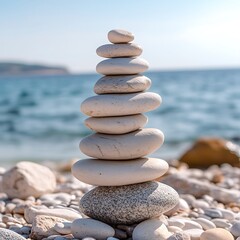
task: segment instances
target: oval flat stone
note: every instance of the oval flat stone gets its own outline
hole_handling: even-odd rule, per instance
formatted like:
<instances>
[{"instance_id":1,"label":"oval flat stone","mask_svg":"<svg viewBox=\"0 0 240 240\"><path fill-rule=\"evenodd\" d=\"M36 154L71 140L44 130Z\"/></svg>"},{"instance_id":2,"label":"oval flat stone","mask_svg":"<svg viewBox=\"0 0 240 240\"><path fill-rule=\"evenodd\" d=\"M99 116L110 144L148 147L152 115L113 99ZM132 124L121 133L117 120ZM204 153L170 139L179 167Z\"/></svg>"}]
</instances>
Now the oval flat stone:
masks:
<instances>
[{"instance_id":1,"label":"oval flat stone","mask_svg":"<svg viewBox=\"0 0 240 240\"><path fill-rule=\"evenodd\" d=\"M97 72L104 75L123 75L136 74L141 73L145 71L149 68L149 65L147 61L141 58L110 58L112 59L108 59L104 60L97 64L96 69Z\"/></svg>"},{"instance_id":2,"label":"oval flat stone","mask_svg":"<svg viewBox=\"0 0 240 240\"><path fill-rule=\"evenodd\" d=\"M92 130L100 133L111 134L123 134L131 132L143 127L144 127L148 120L147 117L141 114L137 114L135 115L124 116L110 117L97 117L99 118L93 117L87 118L85 121L85 125Z\"/></svg>"},{"instance_id":3,"label":"oval flat stone","mask_svg":"<svg viewBox=\"0 0 240 240\"><path fill-rule=\"evenodd\" d=\"M82 239L86 237L102 240L104 240L115 235L115 230L110 226L102 222L92 219L85 218L83 219L76 219L76 220L72 222L71 229L71 231L74 237L80 239Z\"/></svg>"},{"instance_id":4,"label":"oval flat stone","mask_svg":"<svg viewBox=\"0 0 240 240\"><path fill-rule=\"evenodd\" d=\"M143 92L141 93L117 94L112 94L98 95L90 97L83 101L81 105L81 111L88 116L97 117L122 116L137 114L146 112L151 111L159 107L162 101L161 97L158 94L150 92Z\"/></svg>"},{"instance_id":5,"label":"oval flat stone","mask_svg":"<svg viewBox=\"0 0 240 240\"><path fill-rule=\"evenodd\" d=\"M124 30L119 29L116 29L109 31L108 36L108 40L113 43L127 43L133 40L134 40L134 36L131 32Z\"/></svg>"},{"instance_id":6,"label":"oval flat stone","mask_svg":"<svg viewBox=\"0 0 240 240\"><path fill-rule=\"evenodd\" d=\"M94 159L85 159L77 161L72 167L72 174L79 180L88 184L99 186L117 186L126 185L144 182L153 180L163 175L167 172L168 168L168 163L164 160L153 158L142 158L138 159L124 161L114 161Z\"/></svg>"},{"instance_id":7,"label":"oval flat stone","mask_svg":"<svg viewBox=\"0 0 240 240\"><path fill-rule=\"evenodd\" d=\"M127 134L117 135L113 135L96 133L88 136L82 139L80 143L80 150L86 155L94 158L103 159L116 160L133 159L142 157L147 155L157 150L162 144L164 140L164 135L160 130L152 128L147 128L145 129L141 129Z\"/></svg>"},{"instance_id":8,"label":"oval flat stone","mask_svg":"<svg viewBox=\"0 0 240 240\"><path fill-rule=\"evenodd\" d=\"M142 48L138 45L134 43L129 43L125 44L106 44L101 46L97 48L96 53L101 57L109 58L122 57L133 57L141 55L142 51Z\"/></svg>"},{"instance_id":9,"label":"oval flat stone","mask_svg":"<svg viewBox=\"0 0 240 240\"><path fill-rule=\"evenodd\" d=\"M121 76L105 76L99 79L96 83L94 87L94 91L96 94L117 93L131 93L144 91L148 89L151 85L151 80L145 76L141 75L123 75Z\"/></svg>"},{"instance_id":10,"label":"oval flat stone","mask_svg":"<svg viewBox=\"0 0 240 240\"><path fill-rule=\"evenodd\" d=\"M160 217L160 215L174 207L178 202L178 195L176 191L167 185L155 181L153 182L148 182L130 185L110 187L96 187L83 196L80 201L80 208L83 213L88 216L110 224L132 224L140 222L150 218Z\"/></svg>"},{"instance_id":11,"label":"oval flat stone","mask_svg":"<svg viewBox=\"0 0 240 240\"><path fill-rule=\"evenodd\" d=\"M230 232L224 229L220 228L212 228L214 229L210 229L204 232L200 235L200 240L234 240L234 238Z\"/></svg>"},{"instance_id":12,"label":"oval flat stone","mask_svg":"<svg viewBox=\"0 0 240 240\"><path fill-rule=\"evenodd\" d=\"M164 223L158 219L149 219L142 222L135 227L133 232L132 235L132 239L135 240L164 240L168 238L171 235L168 230Z\"/></svg>"}]
</instances>

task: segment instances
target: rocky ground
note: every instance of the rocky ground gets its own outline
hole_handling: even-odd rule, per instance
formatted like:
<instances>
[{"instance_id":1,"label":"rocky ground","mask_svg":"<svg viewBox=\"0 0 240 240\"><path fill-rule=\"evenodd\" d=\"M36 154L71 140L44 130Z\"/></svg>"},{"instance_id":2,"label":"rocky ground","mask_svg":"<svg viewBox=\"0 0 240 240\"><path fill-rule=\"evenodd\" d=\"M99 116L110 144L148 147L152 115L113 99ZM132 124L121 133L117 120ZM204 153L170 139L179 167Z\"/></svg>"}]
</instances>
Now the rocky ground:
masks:
<instances>
[{"instance_id":1,"label":"rocky ground","mask_svg":"<svg viewBox=\"0 0 240 240\"><path fill-rule=\"evenodd\" d=\"M207 240L217 239L228 240L235 239L240 240L240 168L234 167L225 163L219 167L214 165L204 170L196 169L189 169L186 164L175 162L169 169L168 173L163 177L157 180L172 186L180 195L180 200L178 206L160 217L160 221L155 219L146 221L138 225L128 226L120 225L111 227L105 224L96 225L96 222L88 223L87 230L83 227L79 228L79 231L100 231L104 231L110 234L108 238L98 238L111 240L124 239L132 239L132 234L137 239L141 240L141 236L147 233L148 238L143 239L156 240L179 240L196 239ZM6 177L5 169L1 167L0 220L0 239L53 239L57 240L70 239L77 239L72 236L71 226L71 222L76 219L85 217L79 210L79 200L83 195L93 187L78 181L71 175L70 171L71 161L68 164L62 165L52 163L47 165L53 171L43 171L41 178L34 175L34 168L30 168L29 175L25 164L24 171L18 176L15 171L20 171L13 168L14 176L17 176L21 184L21 194L17 190L19 182L14 181L11 176ZM84 240L92 240L95 238L85 236ZM44 193L44 186L50 193ZM34 191L32 185L39 186ZM56 179L56 183L53 179L52 172ZM27 175L24 181L21 176ZM32 190L33 196L28 195ZM39 182L34 181L36 176ZM45 181L50 178L52 182ZM113 234L110 229L114 229ZM15 185L11 185L12 181Z\"/></svg>"}]
</instances>

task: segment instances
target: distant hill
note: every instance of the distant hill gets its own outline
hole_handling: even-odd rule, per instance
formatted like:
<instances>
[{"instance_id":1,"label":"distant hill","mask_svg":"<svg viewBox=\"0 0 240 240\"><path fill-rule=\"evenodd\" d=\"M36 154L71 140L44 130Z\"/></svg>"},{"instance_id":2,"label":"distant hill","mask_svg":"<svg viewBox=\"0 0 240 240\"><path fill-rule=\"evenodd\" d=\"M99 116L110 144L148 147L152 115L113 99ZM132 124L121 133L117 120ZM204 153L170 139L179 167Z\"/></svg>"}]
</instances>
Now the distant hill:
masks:
<instances>
[{"instance_id":1,"label":"distant hill","mask_svg":"<svg viewBox=\"0 0 240 240\"><path fill-rule=\"evenodd\" d=\"M0 62L0 76L15 75L57 75L68 74L70 73L67 68L59 66L50 66L38 64L27 64L23 63L5 62Z\"/></svg>"}]
</instances>

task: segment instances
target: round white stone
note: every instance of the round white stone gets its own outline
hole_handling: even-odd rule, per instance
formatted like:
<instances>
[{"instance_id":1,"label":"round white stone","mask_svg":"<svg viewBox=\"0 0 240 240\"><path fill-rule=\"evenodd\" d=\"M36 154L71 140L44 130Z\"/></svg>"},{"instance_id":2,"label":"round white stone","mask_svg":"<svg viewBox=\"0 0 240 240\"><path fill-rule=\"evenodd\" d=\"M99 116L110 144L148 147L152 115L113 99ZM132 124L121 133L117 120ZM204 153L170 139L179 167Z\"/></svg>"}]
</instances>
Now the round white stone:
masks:
<instances>
[{"instance_id":1,"label":"round white stone","mask_svg":"<svg viewBox=\"0 0 240 240\"><path fill-rule=\"evenodd\" d=\"M53 172L48 168L39 164L31 162L23 161L18 163L13 167L4 173L2 177L2 187L3 191L7 194L9 198L16 198L25 199L30 196L39 197L46 193L50 193L54 191L56 186L56 178Z\"/></svg>"},{"instance_id":2,"label":"round white stone","mask_svg":"<svg viewBox=\"0 0 240 240\"><path fill-rule=\"evenodd\" d=\"M72 174L79 180L86 183L97 186L115 186L126 185L144 182L150 181L162 176L167 172L168 168L168 163L164 160L153 158L141 158L139 159L119 161L114 161L94 159L85 159L77 161L72 167Z\"/></svg>"},{"instance_id":3,"label":"round white stone","mask_svg":"<svg viewBox=\"0 0 240 240\"><path fill-rule=\"evenodd\" d=\"M92 130L100 133L111 134L123 134L131 132L143 127L144 127L147 122L147 117L141 114L137 114L135 115L124 116L110 117L97 117L99 118L93 117L87 118L85 121L85 125Z\"/></svg>"},{"instance_id":4,"label":"round white stone","mask_svg":"<svg viewBox=\"0 0 240 240\"><path fill-rule=\"evenodd\" d=\"M134 40L134 35L132 33L125 30L118 29L114 29L114 30L109 31L108 36L108 40L113 43L127 43Z\"/></svg>"},{"instance_id":5,"label":"round white stone","mask_svg":"<svg viewBox=\"0 0 240 240\"><path fill-rule=\"evenodd\" d=\"M148 63L145 59L139 58L134 58L130 57L132 58L113 58L104 60L97 64L96 69L97 72L104 75L123 75L136 74L141 73L145 71L149 68L149 64Z\"/></svg>"},{"instance_id":6,"label":"round white stone","mask_svg":"<svg viewBox=\"0 0 240 240\"><path fill-rule=\"evenodd\" d=\"M113 135L96 133L88 136L82 139L80 143L80 150L86 155L94 158L112 160L119 160L140 158L156 151L162 144L164 140L164 135L160 130L152 128L147 128L145 129L141 129L127 134L119 135Z\"/></svg>"},{"instance_id":7,"label":"round white stone","mask_svg":"<svg viewBox=\"0 0 240 240\"><path fill-rule=\"evenodd\" d=\"M157 219L150 219L142 222L136 226L133 232L132 237L133 240L165 240L171 235L166 227L163 222Z\"/></svg>"},{"instance_id":8,"label":"round white stone","mask_svg":"<svg viewBox=\"0 0 240 240\"><path fill-rule=\"evenodd\" d=\"M115 232L113 228L110 226L102 222L92 219L84 218L86 219L78 219L74 221L73 222L71 226L71 231L74 237L80 239L84 238L85 237L90 237L95 238L100 240L104 240L110 237L114 236Z\"/></svg>"},{"instance_id":9,"label":"round white stone","mask_svg":"<svg viewBox=\"0 0 240 240\"><path fill-rule=\"evenodd\" d=\"M148 89L151 85L151 80L145 76L139 75L122 75L120 76L105 76L99 79L96 83L94 87L94 91L96 94L117 93L131 93L144 91Z\"/></svg>"},{"instance_id":10,"label":"round white stone","mask_svg":"<svg viewBox=\"0 0 240 240\"><path fill-rule=\"evenodd\" d=\"M101 46L97 48L96 53L101 57L109 58L122 57L135 57L141 55L142 51L142 48L138 45L134 43L129 43L125 44L106 44Z\"/></svg>"},{"instance_id":11,"label":"round white stone","mask_svg":"<svg viewBox=\"0 0 240 240\"><path fill-rule=\"evenodd\" d=\"M81 105L81 111L85 114L89 116L96 117L121 116L137 114L146 112L151 111L159 107L162 101L161 97L158 94L150 92L143 92L141 93L119 94L112 94L98 95L87 98Z\"/></svg>"}]
</instances>

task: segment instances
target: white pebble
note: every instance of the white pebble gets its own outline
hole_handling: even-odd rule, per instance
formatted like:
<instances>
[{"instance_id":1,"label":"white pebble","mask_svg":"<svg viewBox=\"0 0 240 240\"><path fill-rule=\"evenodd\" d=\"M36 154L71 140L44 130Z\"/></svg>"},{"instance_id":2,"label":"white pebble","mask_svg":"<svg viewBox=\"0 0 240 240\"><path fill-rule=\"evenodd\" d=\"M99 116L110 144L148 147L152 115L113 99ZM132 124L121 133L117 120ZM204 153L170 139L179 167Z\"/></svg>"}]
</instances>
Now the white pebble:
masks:
<instances>
[{"instance_id":1,"label":"white pebble","mask_svg":"<svg viewBox=\"0 0 240 240\"><path fill-rule=\"evenodd\" d=\"M202 229L202 226L198 223L188 219L184 219L185 227L184 225L183 230L196 229Z\"/></svg>"},{"instance_id":2,"label":"white pebble","mask_svg":"<svg viewBox=\"0 0 240 240\"><path fill-rule=\"evenodd\" d=\"M207 230L212 228L216 228L216 225L212 222L206 219L202 218L197 218L199 219L194 219L194 221L200 224L204 230Z\"/></svg>"},{"instance_id":3,"label":"white pebble","mask_svg":"<svg viewBox=\"0 0 240 240\"><path fill-rule=\"evenodd\" d=\"M183 232L187 233L189 236L190 234L191 240L200 240L200 237L201 235L204 231L201 229L190 229Z\"/></svg>"},{"instance_id":4,"label":"white pebble","mask_svg":"<svg viewBox=\"0 0 240 240\"><path fill-rule=\"evenodd\" d=\"M232 226L227 219L224 219L216 218L211 221L217 226L215 227L224 228L228 228Z\"/></svg>"}]
</instances>

